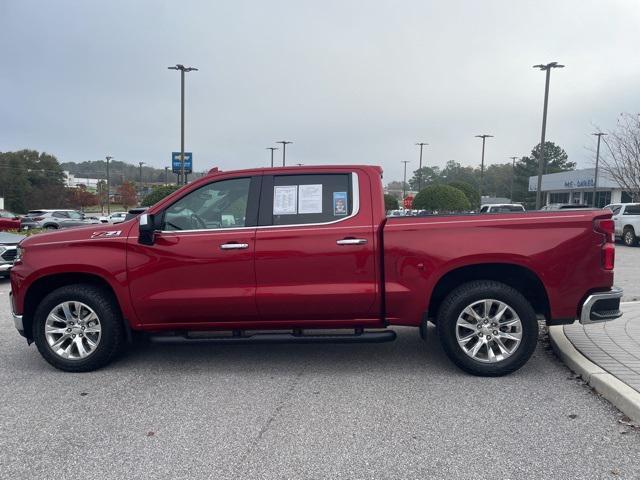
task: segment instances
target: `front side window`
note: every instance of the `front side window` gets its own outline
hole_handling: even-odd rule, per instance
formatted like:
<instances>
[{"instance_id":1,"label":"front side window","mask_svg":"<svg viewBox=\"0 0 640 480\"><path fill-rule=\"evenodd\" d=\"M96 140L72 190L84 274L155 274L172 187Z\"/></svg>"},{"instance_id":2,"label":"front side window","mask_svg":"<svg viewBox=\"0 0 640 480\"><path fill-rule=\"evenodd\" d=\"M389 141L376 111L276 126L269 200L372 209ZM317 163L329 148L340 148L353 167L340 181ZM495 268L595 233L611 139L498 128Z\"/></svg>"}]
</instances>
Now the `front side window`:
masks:
<instances>
[{"instance_id":1,"label":"front side window","mask_svg":"<svg viewBox=\"0 0 640 480\"><path fill-rule=\"evenodd\" d=\"M616 215L620 212L621 208L621 206L620 205L616 205L611 207L613 214Z\"/></svg>"},{"instance_id":2,"label":"front side window","mask_svg":"<svg viewBox=\"0 0 640 480\"><path fill-rule=\"evenodd\" d=\"M164 216L164 230L172 231L235 228L245 226L246 215L251 178L237 178L210 183L191 192L177 201L166 209Z\"/></svg>"},{"instance_id":3,"label":"front side window","mask_svg":"<svg viewBox=\"0 0 640 480\"><path fill-rule=\"evenodd\" d=\"M282 175L273 177L273 186L271 207L272 225L291 225L334 222L349 216L353 213L353 194L351 186L351 173L339 174Z\"/></svg>"},{"instance_id":4,"label":"front side window","mask_svg":"<svg viewBox=\"0 0 640 480\"><path fill-rule=\"evenodd\" d=\"M68 214L71 219L79 220L84 218L83 214L79 212L75 211L68 212Z\"/></svg>"}]
</instances>

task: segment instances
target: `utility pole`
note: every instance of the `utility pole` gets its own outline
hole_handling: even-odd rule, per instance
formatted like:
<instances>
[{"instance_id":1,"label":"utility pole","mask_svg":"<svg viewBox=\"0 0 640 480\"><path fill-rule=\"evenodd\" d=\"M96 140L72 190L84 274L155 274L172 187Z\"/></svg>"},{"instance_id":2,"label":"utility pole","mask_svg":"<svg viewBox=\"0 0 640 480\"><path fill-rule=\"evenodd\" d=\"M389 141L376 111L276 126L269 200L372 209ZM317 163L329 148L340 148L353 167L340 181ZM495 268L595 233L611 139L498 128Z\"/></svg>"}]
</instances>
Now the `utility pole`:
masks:
<instances>
[{"instance_id":1,"label":"utility pole","mask_svg":"<svg viewBox=\"0 0 640 480\"><path fill-rule=\"evenodd\" d=\"M165 186L168 185L168 171L169 167L167 166L164 167L165 173Z\"/></svg>"},{"instance_id":2,"label":"utility pole","mask_svg":"<svg viewBox=\"0 0 640 480\"><path fill-rule=\"evenodd\" d=\"M544 172L544 157L547 115L550 78L551 69L556 68L564 68L564 65L561 65L556 62L552 62L545 65L544 64L534 65L533 68L537 68L546 72L545 93L544 97L543 114L540 149L540 155L538 169L538 174L536 194L536 209L539 210L541 208L542 192L541 193L542 185L542 176Z\"/></svg>"},{"instance_id":3,"label":"utility pole","mask_svg":"<svg viewBox=\"0 0 640 480\"><path fill-rule=\"evenodd\" d=\"M143 190L142 172L142 168L145 163L146 162L138 162L139 164L139 172L140 190L141 195Z\"/></svg>"},{"instance_id":4,"label":"utility pole","mask_svg":"<svg viewBox=\"0 0 640 480\"><path fill-rule=\"evenodd\" d=\"M400 161L404 164L404 168L403 187L403 193L402 197L403 203L403 210L404 208L404 201L406 197L406 173L407 163L410 163L410 161Z\"/></svg>"},{"instance_id":5,"label":"utility pole","mask_svg":"<svg viewBox=\"0 0 640 480\"><path fill-rule=\"evenodd\" d=\"M271 168L275 167L274 166L274 151L279 149L276 147L267 147L266 149L270 150L271 151L270 154Z\"/></svg>"},{"instance_id":6,"label":"utility pole","mask_svg":"<svg viewBox=\"0 0 640 480\"><path fill-rule=\"evenodd\" d=\"M483 183L484 175L484 168L485 148L485 144L486 138L492 138L494 135L483 134L481 135L476 135L476 138L482 138L482 147L481 166L481 170L479 187L479 191L480 203L482 204Z\"/></svg>"},{"instance_id":7,"label":"utility pole","mask_svg":"<svg viewBox=\"0 0 640 480\"><path fill-rule=\"evenodd\" d=\"M107 193L107 214L110 214L110 181L109 166L109 162L114 158L111 156L106 156L106 161Z\"/></svg>"},{"instance_id":8,"label":"utility pole","mask_svg":"<svg viewBox=\"0 0 640 480\"><path fill-rule=\"evenodd\" d=\"M420 146L419 166L418 185L418 191L421 191L422 187L422 166L423 150L423 146L428 145L430 145L428 143L420 142L415 144Z\"/></svg>"},{"instance_id":9,"label":"utility pole","mask_svg":"<svg viewBox=\"0 0 640 480\"><path fill-rule=\"evenodd\" d=\"M198 69L193 67L186 67L181 64L177 64L173 67L168 67L168 69L175 70L179 70L181 73L181 153L180 160L181 164L180 173L180 179L177 184L180 185L181 181L186 185L186 178L184 160L184 143L185 117L184 113L185 105L184 98L185 100L185 72L198 71Z\"/></svg>"},{"instance_id":10,"label":"utility pole","mask_svg":"<svg viewBox=\"0 0 640 480\"><path fill-rule=\"evenodd\" d=\"M510 195L510 199L513 204L514 185L515 169L515 163L518 158L517 156L512 156L514 157L508 157L513 160L512 161L512 173L511 178Z\"/></svg>"},{"instance_id":11,"label":"utility pole","mask_svg":"<svg viewBox=\"0 0 640 480\"><path fill-rule=\"evenodd\" d=\"M283 151L282 154L282 164L283 168L286 164L285 162L287 161L285 160L286 154L286 146L287 144L291 144L294 142L290 141L278 141L274 143L278 143L282 144Z\"/></svg>"},{"instance_id":12,"label":"utility pole","mask_svg":"<svg viewBox=\"0 0 640 480\"><path fill-rule=\"evenodd\" d=\"M597 142L596 160L594 177L593 196L593 208L597 208L596 198L597 190L598 173L599 161L599 155L600 149L601 137L607 135L606 133L599 132L591 134L598 137Z\"/></svg>"}]
</instances>

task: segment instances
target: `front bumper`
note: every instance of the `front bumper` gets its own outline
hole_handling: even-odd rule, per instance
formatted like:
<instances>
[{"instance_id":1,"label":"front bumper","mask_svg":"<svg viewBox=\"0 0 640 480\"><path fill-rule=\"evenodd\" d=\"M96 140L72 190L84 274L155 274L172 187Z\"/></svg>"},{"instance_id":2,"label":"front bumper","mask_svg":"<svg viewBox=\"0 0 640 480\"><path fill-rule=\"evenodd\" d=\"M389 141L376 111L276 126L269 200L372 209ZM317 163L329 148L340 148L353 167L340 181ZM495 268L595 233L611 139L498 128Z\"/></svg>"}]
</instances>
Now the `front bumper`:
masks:
<instances>
[{"instance_id":1,"label":"front bumper","mask_svg":"<svg viewBox=\"0 0 640 480\"><path fill-rule=\"evenodd\" d=\"M13 265L13 263L0 263L0 273L8 272L11 268Z\"/></svg>"},{"instance_id":2,"label":"front bumper","mask_svg":"<svg viewBox=\"0 0 640 480\"><path fill-rule=\"evenodd\" d=\"M590 324L613 320L622 316L622 312L620 309L620 302L623 294L623 290L613 286L609 291L603 292L597 292L589 295L583 303L579 320L581 324Z\"/></svg>"},{"instance_id":3,"label":"front bumper","mask_svg":"<svg viewBox=\"0 0 640 480\"><path fill-rule=\"evenodd\" d=\"M9 294L9 300L11 312L14 324L15 327L22 336L26 336L25 335L23 320L23 316L16 314L13 299L13 295L11 291Z\"/></svg>"}]
</instances>

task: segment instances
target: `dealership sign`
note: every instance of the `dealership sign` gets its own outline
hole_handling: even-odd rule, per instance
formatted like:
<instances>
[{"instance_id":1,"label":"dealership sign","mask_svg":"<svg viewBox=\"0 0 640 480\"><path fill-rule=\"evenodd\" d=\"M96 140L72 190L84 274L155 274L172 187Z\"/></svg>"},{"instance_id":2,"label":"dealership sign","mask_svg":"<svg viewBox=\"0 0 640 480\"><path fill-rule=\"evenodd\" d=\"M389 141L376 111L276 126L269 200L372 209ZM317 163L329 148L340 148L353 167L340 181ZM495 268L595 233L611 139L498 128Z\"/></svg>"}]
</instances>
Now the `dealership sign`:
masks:
<instances>
[{"instance_id":1,"label":"dealership sign","mask_svg":"<svg viewBox=\"0 0 640 480\"><path fill-rule=\"evenodd\" d=\"M181 159L181 152L172 152L172 169L173 173L179 174L182 170ZM192 173L192 152L184 152L184 172L188 174Z\"/></svg>"}]
</instances>

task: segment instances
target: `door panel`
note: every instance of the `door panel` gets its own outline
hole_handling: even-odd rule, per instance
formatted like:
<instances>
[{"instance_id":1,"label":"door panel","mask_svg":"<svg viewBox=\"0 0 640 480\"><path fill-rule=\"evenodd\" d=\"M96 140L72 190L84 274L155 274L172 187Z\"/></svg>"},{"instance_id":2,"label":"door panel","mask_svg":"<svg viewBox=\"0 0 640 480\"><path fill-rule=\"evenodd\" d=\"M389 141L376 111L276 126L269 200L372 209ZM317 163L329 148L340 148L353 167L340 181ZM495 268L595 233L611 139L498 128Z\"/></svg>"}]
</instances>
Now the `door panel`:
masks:
<instances>
[{"instance_id":1,"label":"door panel","mask_svg":"<svg viewBox=\"0 0 640 480\"><path fill-rule=\"evenodd\" d=\"M255 320L257 313L255 302L255 275L254 268L255 228L243 230L180 233L176 232L164 232L156 234L156 243L151 246L140 245L134 238L128 254L129 285L134 306L142 322L146 324L171 324ZM241 249L225 249L220 247L233 243L247 246Z\"/></svg>"},{"instance_id":2,"label":"door panel","mask_svg":"<svg viewBox=\"0 0 640 480\"><path fill-rule=\"evenodd\" d=\"M257 316L255 297L256 287L254 257L257 214L261 177L230 177L210 182L188 192L162 211L162 231L155 233L155 243L149 246L137 243L137 232L133 232L127 256L127 263L131 296L138 315L144 325L204 325L210 322L253 321Z\"/></svg>"},{"instance_id":3,"label":"door panel","mask_svg":"<svg viewBox=\"0 0 640 480\"><path fill-rule=\"evenodd\" d=\"M374 236L370 209L367 205L353 214L349 205L349 212L353 215L335 221L312 225L283 225L287 222L283 215L278 217L279 226L259 226L256 235L256 277L257 285L256 298L260 318L267 320L305 319L312 320L331 320L375 318L379 315L377 306L378 290L376 279L376 244ZM267 202L272 208L273 189L281 185L318 184L319 180L310 175L305 180L299 175L278 183L278 177L273 181L264 180L262 202ZM333 192L324 192L323 210L334 208L339 216L343 206L331 201ZM354 196L360 194L364 199L369 197L369 184L360 185L356 187L349 199L351 204ZM307 215L313 221L322 218L320 214L305 214L296 221L304 221ZM260 217L262 222L266 210L261 207Z\"/></svg>"}]
</instances>

